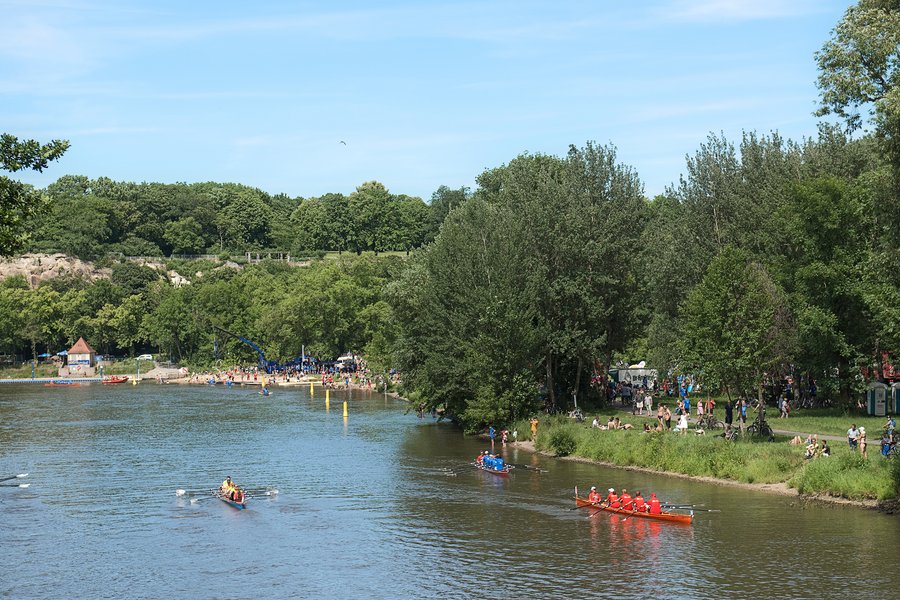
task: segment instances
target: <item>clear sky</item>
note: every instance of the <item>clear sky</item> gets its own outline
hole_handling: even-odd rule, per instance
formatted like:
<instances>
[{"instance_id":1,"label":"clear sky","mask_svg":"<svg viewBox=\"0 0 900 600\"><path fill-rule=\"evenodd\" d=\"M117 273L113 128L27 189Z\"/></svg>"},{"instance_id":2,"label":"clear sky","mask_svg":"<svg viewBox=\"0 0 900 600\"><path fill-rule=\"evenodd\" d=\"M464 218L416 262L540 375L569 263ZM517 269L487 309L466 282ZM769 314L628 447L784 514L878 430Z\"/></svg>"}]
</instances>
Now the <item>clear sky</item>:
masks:
<instances>
[{"instance_id":1,"label":"clear sky","mask_svg":"<svg viewBox=\"0 0 900 600\"><path fill-rule=\"evenodd\" d=\"M0 132L41 140L69 139L72 148L43 174L17 173L13 177L43 187L66 173L139 182L237 182L269 192L308 197L331 192L350 193L364 181L379 180L393 192L429 198L440 185L473 187L477 175L525 152L564 155L569 145L593 141L618 147L620 161L635 167L651 197L680 178L687 154L693 154L710 132L721 132L737 143L743 130L773 131L797 140L816 134L816 71L814 55L851 2L828 0L481 1L477 2L351 1L36 0L0 0Z\"/></svg>"}]
</instances>

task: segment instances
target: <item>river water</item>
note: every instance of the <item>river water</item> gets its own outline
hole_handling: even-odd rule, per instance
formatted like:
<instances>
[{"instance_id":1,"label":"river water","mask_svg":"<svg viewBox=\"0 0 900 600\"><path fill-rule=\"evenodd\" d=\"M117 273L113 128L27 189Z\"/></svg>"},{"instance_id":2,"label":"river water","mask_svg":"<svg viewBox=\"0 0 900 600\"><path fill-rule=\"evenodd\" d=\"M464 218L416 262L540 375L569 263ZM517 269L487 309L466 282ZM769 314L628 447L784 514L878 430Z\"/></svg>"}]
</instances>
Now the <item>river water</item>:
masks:
<instances>
[{"instance_id":1,"label":"river water","mask_svg":"<svg viewBox=\"0 0 900 600\"><path fill-rule=\"evenodd\" d=\"M485 445L446 424L405 414L405 404L376 394L352 394L349 419L342 418L343 394L333 393L328 411L320 388L312 399L307 388L277 388L271 397L262 397L253 388L83 385L81 388L0 385L0 477L28 471L29 489L0 488L0 547L5 555L0 573L0 598L459 598L524 596L530 598L657 597L674 598L769 597L800 598L897 597L900 580L900 519L861 509L803 504L795 499L542 457L509 447L505 453L512 462L543 467L546 474L517 468L508 479L477 471L466 463ZM652 490L669 502L701 503L722 511L698 514L690 527L571 509L575 485ZM252 499L244 512L205 495L227 475L247 487L279 490L277 495ZM178 488L193 492L197 502L175 495Z\"/></svg>"}]
</instances>

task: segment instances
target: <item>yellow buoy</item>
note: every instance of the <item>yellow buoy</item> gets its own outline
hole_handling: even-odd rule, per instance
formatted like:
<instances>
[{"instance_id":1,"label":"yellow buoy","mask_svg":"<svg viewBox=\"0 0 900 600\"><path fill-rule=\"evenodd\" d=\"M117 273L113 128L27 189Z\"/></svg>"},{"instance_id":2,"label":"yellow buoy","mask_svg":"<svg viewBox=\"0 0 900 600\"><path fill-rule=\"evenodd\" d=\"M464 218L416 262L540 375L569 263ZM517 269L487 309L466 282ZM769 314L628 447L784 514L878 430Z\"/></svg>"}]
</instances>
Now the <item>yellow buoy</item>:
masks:
<instances>
[{"instance_id":1,"label":"yellow buoy","mask_svg":"<svg viewBox=\"0 0 900 600\"><path fill-rule=\"evenodd\" d=\"M344 401L343 404L343 416L346 417L348 416L348 406L347 401Z\"/></svg>"},{"instance_id":2,"label":"yellow buoy","mask_svg":"<svg viewBox=\"0 0 900 600\"><path fill-rule=\"evenodd\" d=\"M314 385L312 381L310 381L309 392L311 397L313 397L314 393Z\"/></svg>"},{"instance_id":3,"label":"yellow buoy","mask_svg":"<svg viewBox=\"0 0 900 600\"><path fill-rule=\"evenodd\" d=\"M326 405L330 400L330 390L326 388L325 393Z\"/></svg>"}]
</instances>

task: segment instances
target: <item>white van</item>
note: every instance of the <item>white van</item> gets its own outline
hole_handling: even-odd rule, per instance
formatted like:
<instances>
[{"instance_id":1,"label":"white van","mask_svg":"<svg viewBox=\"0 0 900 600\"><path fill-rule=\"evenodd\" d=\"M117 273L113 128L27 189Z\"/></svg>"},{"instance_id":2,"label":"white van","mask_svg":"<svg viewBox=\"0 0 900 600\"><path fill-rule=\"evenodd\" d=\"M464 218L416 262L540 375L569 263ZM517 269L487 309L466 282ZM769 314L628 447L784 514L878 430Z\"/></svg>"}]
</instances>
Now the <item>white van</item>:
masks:
<instances>
[{"instance_id":1,"label":"white van","mask_svg":"<svg viewBox=\"0 0 900 600\"><path fill-rule=\"evenodd\" d=\"M152 361L154 360L152 355L150 354L143 354L139 356L138 355L137 360L147 360Z\"/></svg>"}]
</instances>

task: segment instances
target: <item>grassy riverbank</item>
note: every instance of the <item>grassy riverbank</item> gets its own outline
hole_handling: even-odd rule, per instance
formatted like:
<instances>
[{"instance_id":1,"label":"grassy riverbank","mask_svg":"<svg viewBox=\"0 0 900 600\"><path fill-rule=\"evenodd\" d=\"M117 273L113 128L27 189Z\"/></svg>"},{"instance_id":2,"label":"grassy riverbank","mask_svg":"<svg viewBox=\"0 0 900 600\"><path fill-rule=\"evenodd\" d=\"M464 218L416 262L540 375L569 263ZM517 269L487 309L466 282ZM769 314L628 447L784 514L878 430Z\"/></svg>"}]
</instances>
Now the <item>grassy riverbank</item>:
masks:
<instances>
[{"instance_id":1,"label":"grassy riverbank","mask_svg":"<svg viewBox=\"0 0 900 600\"><path fill-rule=\"evenodd\" d=\"M686 434L680 435L669 432L644 434L637 430L605 431L591 428L562 417L549 417L541 420L536 446L538 450L561 455L569 455L614 465L637 467L698 477L706 477L755 484L785 483L805 494L823 494L856 500L870 499L885 500L897 497L900 492L900 463L894 464L880 456L877 445L871 445L868 461L839 443L832 444L832 456L808 461L804 459L804 447L789 445L787 438L776 438L776 442L744 441L730 442L719 436ZM527 422L516 423L520 435L529 431Z\"/></svg>"}]
</instances>

